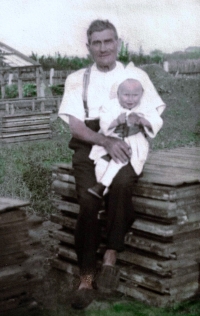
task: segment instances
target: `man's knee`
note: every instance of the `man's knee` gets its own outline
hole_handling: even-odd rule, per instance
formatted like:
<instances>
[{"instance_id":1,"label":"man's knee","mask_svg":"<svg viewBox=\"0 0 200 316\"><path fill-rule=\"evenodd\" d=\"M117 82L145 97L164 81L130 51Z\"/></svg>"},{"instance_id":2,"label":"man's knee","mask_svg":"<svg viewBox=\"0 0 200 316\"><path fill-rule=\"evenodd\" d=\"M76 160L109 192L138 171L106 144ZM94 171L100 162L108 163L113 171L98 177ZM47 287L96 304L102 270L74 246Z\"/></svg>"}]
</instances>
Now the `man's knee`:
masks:
<instances>
[{"instance_id":1,"label":"man's knee","mask_svg":"<svg viewBox=\"0 0 200 316\"><path fill-rule=\"evenodd\" d=\"M113 187L118 187L122 189L125 188L127 188L133 185L133 184L138 178L134 170L130 164L128 164L121 169L113 180Z\"/></svg>"},{"instance_id":2,"label":"man's knee","mask_svg":"<svg viewBox=\"0 0 200 316\"><path fill-rule=\"evenodd\" d=\"M84 193L83 191L79 197L79 202L81 215L90 218L94 218L92 217L97 216L98 211L100 210L101 204L101 200L97 198L96 197L91 195L89 192L85 191Z\"/></svg>"}]
</instances>

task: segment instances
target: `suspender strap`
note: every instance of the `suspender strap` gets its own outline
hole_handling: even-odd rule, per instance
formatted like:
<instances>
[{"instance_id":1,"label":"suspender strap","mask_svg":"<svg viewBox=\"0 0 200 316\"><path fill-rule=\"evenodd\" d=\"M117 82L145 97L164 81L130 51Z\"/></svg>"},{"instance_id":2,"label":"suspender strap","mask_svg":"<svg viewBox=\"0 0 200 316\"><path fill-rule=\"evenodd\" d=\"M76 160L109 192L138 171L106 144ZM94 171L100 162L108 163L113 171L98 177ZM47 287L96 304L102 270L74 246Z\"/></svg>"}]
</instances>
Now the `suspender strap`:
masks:
<instances>
[{"instance_id":1,"label":"suspender strap","mask_svg":"<svg viewBox=\"0 0 200 316\"><path fill-rule=\"evenodd\" d=\"M82 97L83 99L83 103L85 111L86 118L90 117L89 116L89 111L87 101L88 88L90 79L91 67L90 65L85 71L83 79L83 93Z\"/></svg>"}]
</instances>

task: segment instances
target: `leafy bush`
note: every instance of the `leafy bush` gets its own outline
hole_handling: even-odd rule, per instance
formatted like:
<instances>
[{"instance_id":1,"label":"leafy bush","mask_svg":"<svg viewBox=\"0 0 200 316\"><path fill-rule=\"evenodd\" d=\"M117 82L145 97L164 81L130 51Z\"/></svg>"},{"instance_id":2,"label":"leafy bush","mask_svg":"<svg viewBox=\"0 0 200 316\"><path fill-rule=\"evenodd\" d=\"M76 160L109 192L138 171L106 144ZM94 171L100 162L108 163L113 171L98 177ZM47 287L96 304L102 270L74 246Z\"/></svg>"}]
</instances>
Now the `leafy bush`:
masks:
<instances>
[{"instance_id":1,"label":"leafy bush","mask_svg":"<svg viewBox=\"0 0 200 316\"><path fill-rule=\"evenodd\" d=\"M13 85L6 86L5 91L5 98L14 98L18 97L18 86L15 84L11 84Z\"/></svg>"},{"instance_id":2,"label":"leafy bush","mask_svg":"<svg viewBox=\"0 0 200 316\"><path fill-rule=\"evenodd\" d=\"M38 210L41 214L48 213L52 213L52 212L54 208L52 204L50 199L51 191L51 171L40 163L36 162L32 159L31 158L26 166L26 170L23 173L23 180L31 193L30 201L33 208L33 209Z\"/></svg>"},{"instance_id":3,"label":"leafy bush","mask_svg":"<svg viewBox=\"0 0 200 316\"><path fill-rule=\"evenodd\" d=\"M58 85L52 85L50 88L52 92L53 96L58 96L56 95L60 96L58 95L63 95L64 89L64 85L60 85L62 84Z\"/></svg>"},{"instance_id":4,"label":"leafy bush","mask_svg":"<svg viewBox=\"0 0 200 316\"><path fill-rule=\"evenodd\" d=\"M27 83L23 85L23 96L26 97L35 97L37 94L36 85L31 83Z\"/></svg>"}]
</instances>

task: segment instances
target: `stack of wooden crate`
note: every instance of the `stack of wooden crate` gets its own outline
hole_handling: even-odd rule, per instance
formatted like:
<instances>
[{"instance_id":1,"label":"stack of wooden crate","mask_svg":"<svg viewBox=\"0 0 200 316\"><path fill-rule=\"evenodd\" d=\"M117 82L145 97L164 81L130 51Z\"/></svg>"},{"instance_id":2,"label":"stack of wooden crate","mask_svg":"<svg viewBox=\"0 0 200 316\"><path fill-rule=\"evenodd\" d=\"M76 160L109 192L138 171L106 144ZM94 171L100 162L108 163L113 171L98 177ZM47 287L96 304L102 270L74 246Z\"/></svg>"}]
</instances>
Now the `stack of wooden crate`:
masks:
<instances>
[{"instance_id":1,"label":"stack of wooden crate","mask_svg":"<svg viewBox=\"0 0 200 316\"><path fill-rule=\"evenodd\" d=\"M199 290L200 235L200 163L199 149L190 154L194 163L190 162L184 170L190 169L190 172L183 173L171 166L180 154L178 150L152 154L146 165L143 176L133 188L133 203L136 214L136 218L130 230L125 239L125 251L118 254L117 263L120 269L121 275L118 290L137 299L152 305L164 306L173 304L195 296ZM52 221L62 225L62 229L52 232L52 237L59 240L60 244L56 250L57 257L51 262L54 267L76 275L78 274L73 236L77 216L79 209L76 198L73 170L66 164L59 164L53 168L53 190L57 197L55 201L58 210L57 214L52 216ZM100 211L99 218L102 222L102 236L104 228L104 214ZM98 253L102 253L104 246L102 238L102 243ZM185 149L184 153L187 153L187 161L190 152ZM158 163L162 167L158 171ZM161 159L164 153L165 159Z\"/></svg>"},{"instance_id":2,"label":"stack of wooden crate","mask_svg":"<svg viewBox=\"0 0 200 316\"><path fill-rule=\"evenodd\" d=\"M31 300L30 296L31 289L36 280L32 274L31 276L31 271L27 271L23 266L29 256L29 252L34 243L31 239L28 232L28 226L25 210L22 208L30 203L14 199L4 198L0 198L0 313L17 308L20 305Z\"/></svg>"},{"instance_id":3,"label":"stack of wooden crate","mask_svg":"<svg viewBox=\"0 0 200 316\"><path fill-rule=\"evenodd\" d=\"M50 119L51 111L45 111L43 112L33 112L14 114L5 115L2 117L1 130L0 141L3 143L9 143L25 141L51 138L52 135L50 127Z\"/></svg>"}]
</instances>

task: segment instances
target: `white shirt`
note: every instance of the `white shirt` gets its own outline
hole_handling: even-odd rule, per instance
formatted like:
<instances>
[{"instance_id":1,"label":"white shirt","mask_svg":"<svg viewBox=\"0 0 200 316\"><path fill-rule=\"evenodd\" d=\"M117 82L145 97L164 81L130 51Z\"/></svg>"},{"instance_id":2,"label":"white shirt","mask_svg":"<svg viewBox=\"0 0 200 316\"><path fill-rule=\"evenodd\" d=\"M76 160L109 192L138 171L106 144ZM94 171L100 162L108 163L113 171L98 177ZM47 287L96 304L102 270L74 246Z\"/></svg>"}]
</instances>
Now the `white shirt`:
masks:
<instances>
[{"instance_id":1,"label":"white shirt","mask_svg":"<svg viewBox=\"0 0 200 316\"><path fill-rule=\"evenodd\" d=\"M109 97L112 85L115 80L115 78L119 76L124 67L120 62L116 62L116 66L113 70L106 72L99 71L95 63L91 68L90 78L88 90L87 102L89 110L89 119L94 119L99 118L99 111L102 105L105 104L105 100ZM83 89L83 79L85 68L78 71L69 75L66 80L65 85L65 89L63 97L59 111L59 116L67 123L69 123L69 119L68 116L71 115L77 118L82 121L86 120L85 119L85 114L82 97Z\"/></svg>"}]
</instances>

